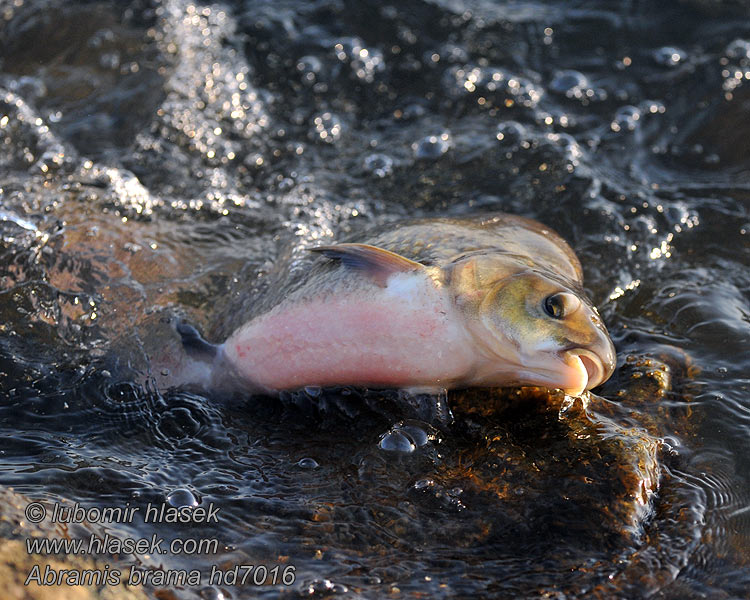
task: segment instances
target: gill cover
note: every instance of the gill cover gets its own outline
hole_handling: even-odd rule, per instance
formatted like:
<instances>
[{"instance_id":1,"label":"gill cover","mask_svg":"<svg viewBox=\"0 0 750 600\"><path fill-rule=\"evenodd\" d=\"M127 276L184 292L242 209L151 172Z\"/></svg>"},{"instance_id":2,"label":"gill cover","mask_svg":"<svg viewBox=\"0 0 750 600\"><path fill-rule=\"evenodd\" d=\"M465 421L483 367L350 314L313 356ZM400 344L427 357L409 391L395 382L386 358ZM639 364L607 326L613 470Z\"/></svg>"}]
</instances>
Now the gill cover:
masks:
<instances>
[{"instance_id":1,"label":"gill cover","mask_svg":"<svg viewBox=\"0 0 750 600\"><path fill-rule=\"evenodd\" d=\"M464 267L456 282L461 289L460 296L474 324L472 331L485 351L515 366L516 384L562 388L568 393L576 395L605 381L614 369L614 349L608 334L593 306L576 285L563 283L563 279L496 257L494 261L482 260L470 267Z\"/></svg>"}]
</instances>

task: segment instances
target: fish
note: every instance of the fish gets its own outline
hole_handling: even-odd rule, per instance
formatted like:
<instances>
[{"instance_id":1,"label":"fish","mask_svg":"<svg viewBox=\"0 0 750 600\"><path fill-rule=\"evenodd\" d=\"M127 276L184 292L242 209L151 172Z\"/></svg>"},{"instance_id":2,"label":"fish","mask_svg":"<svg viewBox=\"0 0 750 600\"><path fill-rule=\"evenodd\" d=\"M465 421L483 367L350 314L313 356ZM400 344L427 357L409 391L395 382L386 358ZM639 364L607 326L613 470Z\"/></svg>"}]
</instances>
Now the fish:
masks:
<instances>
[{"instance_id":1,"label":"fish","mask_svg":"<svg viewBox=\"0 0 750 600\"><path fill-rule=\"evenodd\" d=\"M582 266L571 247L548 226L521 216L497 213L464 218L426 218L401 221L364 233L353 240L310 247L305 269L280 275L276 293L259 302L254 315L235 329L219 347L206 344L192 327L182 326L184 346L211 359L209 378L214 386L232 384L254 393L271 394L314 387L351 386L370 388L396 388L424 394L459 388L539 386L577 396L603 383L612 375L615 365L615 349L599 313L584 291Z\"/></svg>"}]
</instances>

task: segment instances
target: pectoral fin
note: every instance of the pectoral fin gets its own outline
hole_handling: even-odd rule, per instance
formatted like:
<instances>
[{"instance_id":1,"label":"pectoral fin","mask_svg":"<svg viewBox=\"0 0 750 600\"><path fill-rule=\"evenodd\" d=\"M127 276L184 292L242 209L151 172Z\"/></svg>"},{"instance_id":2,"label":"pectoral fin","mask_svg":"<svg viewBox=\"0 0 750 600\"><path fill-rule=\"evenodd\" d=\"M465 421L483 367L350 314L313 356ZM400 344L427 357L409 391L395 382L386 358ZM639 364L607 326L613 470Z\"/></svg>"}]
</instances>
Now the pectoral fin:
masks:
<instances>
[{"instance_id":1,"label":"pectoral fin","mask_svg":"<svg viewBox=\"0 0 750 600\"><path fill-rule=\"evenodd\" d=\"M385 287L390 276L397 273L407 273L425 269L425 267L419 263L387 250L372 245L351 243L343 243L338 245L320 246L308 249L314 252L320 252L329 258L339 260L347 267L361 272L372 278L378 285Z\"/></svg>"}]
</instances>

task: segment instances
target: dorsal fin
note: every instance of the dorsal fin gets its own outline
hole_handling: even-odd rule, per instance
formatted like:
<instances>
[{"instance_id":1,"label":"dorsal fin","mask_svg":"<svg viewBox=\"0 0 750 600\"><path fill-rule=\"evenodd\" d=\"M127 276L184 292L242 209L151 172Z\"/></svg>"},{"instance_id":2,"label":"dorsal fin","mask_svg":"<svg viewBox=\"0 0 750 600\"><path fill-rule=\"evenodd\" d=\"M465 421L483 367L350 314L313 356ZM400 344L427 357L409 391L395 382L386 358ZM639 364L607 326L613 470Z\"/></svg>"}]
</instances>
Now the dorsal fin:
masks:
<instances>
[{"instance_id":1,"label":"dorsal fin","mask_svg":"<svg viewBox=\"0 0 750 600\"><path fill-rule=\"evenodd\" d=\"M372 245L353 243L342 243L342 244L313 247L310 251L323 253L328 258L339 260L347 267L362 272L373 279L378 285L385 287L389 277L394 274L412 272L424 269L423 265L392 252Z\"/></svg>"}]
</instances>

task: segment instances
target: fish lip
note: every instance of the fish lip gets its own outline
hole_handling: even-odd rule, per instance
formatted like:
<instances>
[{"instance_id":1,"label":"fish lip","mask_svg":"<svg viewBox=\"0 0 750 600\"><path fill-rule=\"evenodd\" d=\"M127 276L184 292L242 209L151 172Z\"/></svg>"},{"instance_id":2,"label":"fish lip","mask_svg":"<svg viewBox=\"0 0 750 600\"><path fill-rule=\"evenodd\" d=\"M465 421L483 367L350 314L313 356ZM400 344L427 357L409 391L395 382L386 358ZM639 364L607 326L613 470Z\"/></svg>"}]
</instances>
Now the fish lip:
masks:
<instances>
[{"instance_id":1,"label":"fish lip","mask_svg":"<svg viewBox=\"0 0 750 600\"><path fill-rule=\"evenodd\" d=\"M593 351L582 348L575 348L564 352L564 361L571 366L577 369L582 368L572 361L580 361L580 365L584 368L587 374L587 382L582 391L594 388L601 384L608 379L612 372L611 363L607 369L603 359Z\"/></svg>"}]
</instances>

